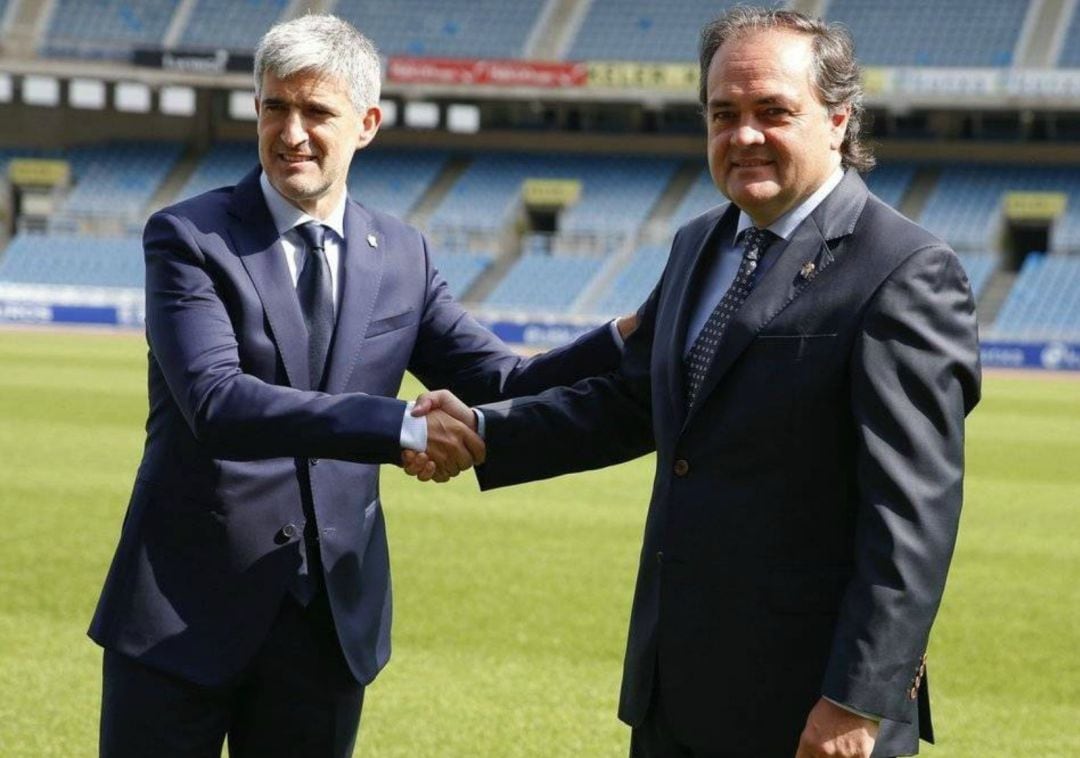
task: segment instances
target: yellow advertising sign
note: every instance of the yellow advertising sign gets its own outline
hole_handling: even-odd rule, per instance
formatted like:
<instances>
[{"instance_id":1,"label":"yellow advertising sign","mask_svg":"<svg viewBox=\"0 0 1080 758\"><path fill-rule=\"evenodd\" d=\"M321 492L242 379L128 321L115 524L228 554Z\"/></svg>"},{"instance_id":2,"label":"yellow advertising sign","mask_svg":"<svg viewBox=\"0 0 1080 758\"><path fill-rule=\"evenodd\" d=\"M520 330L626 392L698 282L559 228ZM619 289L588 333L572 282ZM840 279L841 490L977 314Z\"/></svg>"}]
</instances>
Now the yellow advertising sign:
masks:
<instances>
[{"instance_id":1,"label":"yellow advertising sign","mask_svg":"<svg viewBox=\"0 0 1080 758\"><path fill-rule=\"evenodd\" d=\"M864 93L871 96L885 93L890 84L890 69L875 67L865 67L862 73L862 81Z\"/></svg>"},{"instance_id":2,"label":"yellow advertising sign","mask_svg":"<svg viewBox=\"0 0 1080 758\"><path fill-rule=\"evenodd\" d=\"M581 181L576 179L534 179L526 179L523 185L523 197L527 206L540 207L563 207L571 205L577 201L581 193Z\"/></svg>"},{"instance_id":3,"label":"yellow advertising sign","mask_svg":"<svg viewBox=\"0 0 1080 758\"><path fill-rule=\"evenodd\" d=\"M1066 193L1058 192L1017 192L1007 192L1004 199L1005 217L1011 220L1026 221L1039 221L1056 219L1065 212L1068 200Z\"/></svg>"},{"instance_id":4,"label":"yellow advertising sign","mask_svg":"<svg viewBox=\"0 0 1080 758\"><path fill-rule=\"evenodd\" d=\"M588 77L588 86L602 88L641 89L697 92L699 79L698 66L694 64L656 64L609 61L592 61L587 63Z\"/></svg>"},{"instance_id":5,"label":"yellow advertising sign","mask_svg":"<svg viewBox=\"0 0 1080 758\"><path fill-rule=\"evenodd\" d=\"M70 175L70 167L68 162L63 160L35 159L22 158L10 160L7 176L14 185L55 186L68 184Z\"/></svg>"}]
</instances>

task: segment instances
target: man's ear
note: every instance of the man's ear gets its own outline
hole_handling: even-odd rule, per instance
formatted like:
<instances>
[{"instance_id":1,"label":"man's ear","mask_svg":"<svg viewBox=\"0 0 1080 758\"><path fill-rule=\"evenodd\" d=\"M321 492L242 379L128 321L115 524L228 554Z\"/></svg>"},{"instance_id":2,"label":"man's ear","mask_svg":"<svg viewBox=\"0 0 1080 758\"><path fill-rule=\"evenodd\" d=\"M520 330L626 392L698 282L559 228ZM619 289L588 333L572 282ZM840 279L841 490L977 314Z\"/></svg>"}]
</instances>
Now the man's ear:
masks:
<instances>
[{"instance_id":1,"label":"man's ear","mask_svg":"<svg viewBox=\"0 0 1080 758\"><path fill-rule=\"evenodd\" d=\"M850 115L850 106L844 106L829 113L829 118L832 136L830 143L832 149L839 150L844 141L849 123Z\"/></svg>"},{"instance_id":2,"label":"man's ear","mask_svg":"<svg viewBox=\"0 0 1080 758\"><path fill-rule=\"evenodd\" d=\"M382 114L381 109L377 106L369 106L361 116L361 120L360 129L358 134L357 149L366 147L374 138L381 124L382 118Z\"/></svg>"}]
</instances>

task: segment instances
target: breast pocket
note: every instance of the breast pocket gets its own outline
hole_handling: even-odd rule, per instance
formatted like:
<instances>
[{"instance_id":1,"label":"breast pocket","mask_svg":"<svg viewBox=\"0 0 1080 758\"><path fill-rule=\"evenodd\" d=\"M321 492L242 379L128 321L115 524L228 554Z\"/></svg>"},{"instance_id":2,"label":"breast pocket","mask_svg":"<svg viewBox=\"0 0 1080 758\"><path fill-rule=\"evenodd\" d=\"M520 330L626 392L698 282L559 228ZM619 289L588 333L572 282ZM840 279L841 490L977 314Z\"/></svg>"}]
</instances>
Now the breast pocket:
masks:
<instances>
[{"instance_id":1,"label":"breast pocket","mask_svg":"<svg viewBox=\"0 0 1080 758\"><path fill-rule=\"evenodd\" d=\"M416 311L410 308L403 312L390 316L374 320L369 324L365 337L370 338L401 329L416 323Z\"/></svg>"},{"instance_id":2,"label":"breast pocket","mask_svg":"<svg viewBox=\"0 0 1080 758\"><path fill-rule=\"evenodd\" d=\"M754 340L753 349L764 357L779 361L801 361L820 352L830 350L835 343L836 333L829 334L769 335L760 335Z\"/></svg>"}]
</instances>

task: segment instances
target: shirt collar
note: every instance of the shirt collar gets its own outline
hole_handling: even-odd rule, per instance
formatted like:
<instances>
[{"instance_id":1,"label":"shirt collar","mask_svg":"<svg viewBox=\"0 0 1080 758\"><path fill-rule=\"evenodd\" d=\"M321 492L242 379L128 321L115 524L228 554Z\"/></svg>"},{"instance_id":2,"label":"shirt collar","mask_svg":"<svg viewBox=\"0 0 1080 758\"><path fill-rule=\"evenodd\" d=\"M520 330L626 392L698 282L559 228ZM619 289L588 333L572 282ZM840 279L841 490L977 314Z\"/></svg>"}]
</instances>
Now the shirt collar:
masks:
<instances>
[{"instance_id":1,"label":"shirt collar","mask_svg":"<svg viewBox=\"0 0 1080 758\"><path fill-rule=\"evenodd\" d=\"M784 214L766 228L781 239L788 239L799 225L803 222L838 185L844 177L844 170L839 166L821 186L801 203ZM745 212L740 210L736 229L735 240L747 229L753 226L753 222Z\"/></svg>"},{"instance_id":2,"label":"shirt collar","mask_svg":"<svg viewBox=\"0 0 1080 758\"><path fill-rule=\"evenodd\" d=\"M347 195L347 190L342 196L339 202L326 219L318 219L299 209L288 200L272 185L264 171L260 176L260 185L269 210L279 236L283 235L300 224L311 221L325 225L334 231L340 239L344 240L344 217Z\"/></svg>"}]
</instances>

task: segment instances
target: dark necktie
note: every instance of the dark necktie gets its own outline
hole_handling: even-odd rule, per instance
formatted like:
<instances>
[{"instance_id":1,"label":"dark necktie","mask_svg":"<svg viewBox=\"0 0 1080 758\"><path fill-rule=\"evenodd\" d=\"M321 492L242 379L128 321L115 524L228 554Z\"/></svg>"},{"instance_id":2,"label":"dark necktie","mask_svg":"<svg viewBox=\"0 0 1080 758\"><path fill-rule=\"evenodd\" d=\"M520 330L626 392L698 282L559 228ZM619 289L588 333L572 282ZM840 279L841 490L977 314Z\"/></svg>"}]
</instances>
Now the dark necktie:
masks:
<instances>
[{"instance_id":1,"label":"dark necktie","mask_svg":"<svg viewBox=\"0 0 1080 758\"><path fill-rule=\"evenodd\" d=\"M334 328L334 313L331 274L324 250L326 227L316 222L307 222L295 227L307 246L305 262L297 283L297 292L308 333L308 351L311 389L320 389Z\"/></svg>"},{"instance_id":2,"label":"dark necktie","mask_svg":"<svg viewBox=\"0 0 1080 758\"><path fill-rule=\"evenodd\" d=\"M744 234L744 247L742 259L734 280L709 317L693 344L685 360L685 378L687 406L692 406L703 383L730 319L740 308L752 288L753 276L761 254L767 246L772 233L756 227L749 227Z\"/></svg>"}]
</instances>

